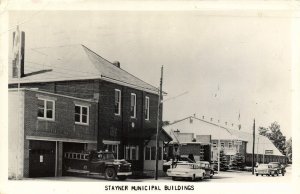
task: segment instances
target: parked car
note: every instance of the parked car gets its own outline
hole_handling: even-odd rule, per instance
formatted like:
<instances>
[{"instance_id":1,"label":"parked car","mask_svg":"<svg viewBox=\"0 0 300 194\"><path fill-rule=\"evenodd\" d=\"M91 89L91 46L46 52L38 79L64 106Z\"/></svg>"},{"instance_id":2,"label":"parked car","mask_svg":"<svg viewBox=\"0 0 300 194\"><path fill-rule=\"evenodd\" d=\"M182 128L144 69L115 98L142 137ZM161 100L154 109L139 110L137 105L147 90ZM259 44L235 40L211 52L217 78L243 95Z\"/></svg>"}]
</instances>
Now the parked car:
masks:
<instances>
[{"instance_id":1,"label":"parked car","mask_svg":"<svg viewBox=\"0 0 300 194\"><path fill-rule=\"evenodd\" d=\"M218 171L218 165L217 161L211 161L211 166L215 173L216 172Z\"/></svg>"},{"instance_id":2,"label":"parked car","mask_svg":"<svg viewBox=\"0 0 300 194\"><path fill-rule=\"evenodd\" d=\"M163 164L163 171L166 172L167 172L168 169L172 168L178 163L194 163L194 161L193 161L187 157L180 157L178 158L173 161L173 159L172 159L168 161Z\"/></svg>"},{"instance_id":3,"label":"parked car","mask_svg":"<svg viewBox=\"0 0 300 194\"><path fill-rule=\"evenodd\" d=\"M223 164L225 163L220 162L220 171L227 171L229 168L228 164ZM215 172L219 171L218 170L218 161L212 161L211 164L212 168L214 171Z\"/></svg>"},{"instance_id":4,"label":"parked car","mask_svg":"<svg viewBox=\"0 0 300 194\"><path fill-rule=\"evenodd\" d=\"M265 175L269 176L273 176L277 175L278 176L277 170L274 168L272 164L259 164L258 166L254 168L254 172L256 176L261 175L261 176Z\"/></svg>"},{"instance_id":5,"label":"parked car","mask_svg":"<svg viewBox=\"0 0 300 194\"><path fill-rule=\"evenodd\" d=\"M200 169L201 167L204 171L205 169L205 178L212 178L214 174L214 170L208 161L197 161L196 163L200 165Z\"/></svg>"},{"instance_id":6,"label":"parked car","mask_svg":"<svg viewBox=\"0 0 300 194\"><path fill-rule=\"evenodd\" d=\"M92 174L97 175L104 175L107 180L114 180L117 178L120 180L124 180L130 175L132 175L131 167L131 163L124 160L115 160L113 152L105 151L105 152L93 150L84 153L68 152L64 153L64 168L65 172L70 173Z\"/></svg>"},{"instance_id":7,"label":"parked car","mask_svg":"<svg viewBox=\"0 0 300 194\"><path fill-rule=\"evenodd\" d=\"M268 164L272 165L272 168L275 169L275 173L278 177L279 174L283 174L281 175L284 176L286 172L285 166L282 164L278 162L271 162Z\"/></svg>"},{"instance_id":8,"label":"parked car","mask_svg":"<svg viewBox=\"0 0 300 194\"><path fill-rule=\"evenodd\" d=\"M199 164L195 163L177 163L175 168L167 170L167 175L173 178L171 179L174 180L177 178L188 178L194 181L198 179L202 180L205 176L205 170L202 169Z\"/></svg>"}]
</instances>

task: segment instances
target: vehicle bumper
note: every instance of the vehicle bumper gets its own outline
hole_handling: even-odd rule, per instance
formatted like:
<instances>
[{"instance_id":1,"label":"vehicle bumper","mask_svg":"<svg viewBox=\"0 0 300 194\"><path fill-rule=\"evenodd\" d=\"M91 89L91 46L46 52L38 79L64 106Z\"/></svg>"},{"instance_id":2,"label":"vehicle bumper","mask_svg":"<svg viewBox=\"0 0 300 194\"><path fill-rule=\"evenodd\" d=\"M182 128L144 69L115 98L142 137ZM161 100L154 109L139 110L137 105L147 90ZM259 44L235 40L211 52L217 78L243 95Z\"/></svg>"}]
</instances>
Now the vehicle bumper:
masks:
<instances>
[{"instance_id":1,"label":"vehicle bumper","mask_svg":"<svg viewBox=\"0 0 300 194\"><path fill-rule=\"evenodd\" d=\"M266 175L271 174L271 175L276 173L273 171L257 171L254 173L262 175Z\"/></svg>"},{"instance_id":2,"label":"vehicle bumper","mask_svg":"<svg viewBox=\"0 0 300 194\"><path fill-rule=\"evenodd\" d=\"M117 175L120 176L125 176L132 175L132 172L118 172Z\"/></svg>"},{"instance_id":3,"label":"vehicle bumper","mask_svg":"<svg viewBox=\"0 0 300 194\"><path fill-rule=\"evenodd\" d=\"M168 176L173 177L179 177L186 178L190 178L193 176L190 174L183 174L171 173L167 173Z\"/></svg>"}]
</instances>

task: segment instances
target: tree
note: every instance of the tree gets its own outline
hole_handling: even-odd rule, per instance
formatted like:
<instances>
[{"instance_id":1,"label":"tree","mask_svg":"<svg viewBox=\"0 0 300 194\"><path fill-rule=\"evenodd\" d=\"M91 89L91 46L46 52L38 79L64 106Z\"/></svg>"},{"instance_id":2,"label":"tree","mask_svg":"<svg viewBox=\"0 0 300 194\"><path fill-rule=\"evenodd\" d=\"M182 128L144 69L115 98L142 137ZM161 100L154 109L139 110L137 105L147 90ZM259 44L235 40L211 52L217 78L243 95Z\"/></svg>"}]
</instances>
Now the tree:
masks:
<instances>
[{"instance_id":1,"label":"tree","mask_svg":"<svg viewBox=\"0 0 300 194\"><path fill-rule=\"evenodd\" d=\"M286 138L282 133L280 129L280 126L276 121L272 123L271 124L268 128L263 127L259 127L259 134L265 136L269 138L277 149L283 154L285 154L286 146L285 147L286 142Z\"/></svg>"},{"instance_id":2,"label":"tree","mask_svg":"<svg viewBox=\"0 0 300 194\"><path fill-rule=\"evenodd\" d=\"M268 137L268 133L269 129L265 127L259 127L258 131L259 129L259 134L264 136Z\"/></svg>"},{"instance_id":3,"label":"tree","mask_svg":"<svg viewBox=\"0 0 300 194\"><path fill-rule=\"evenodd\" d=\"M286 156L287 156L289 161L291 162L292 160L292 138L290 138L286 143L286 148L285 153L286 151Z\"/></svg>"},{"instance_id":4,"label":"tree","mask_svg":"<svg viewBox=\"0 0 300 194\"><path fill-rule=\"evenodd\" d=\"M236 156L235 154L232 162L232 166L236 169L241 170L244 168L245 164L244 156L240 153L236 153Z\"/></svg>"},{"instance_id":5,"label":"tree","mask_svg":"<svg viewBox=\"0 0 300 194\"><path fill-rule=\"evenodd\" d=\"M223 150L221 150L220 153L220 170L228 170L228 163L227 156L225 155Z\"/></svg>"}]
</instances>

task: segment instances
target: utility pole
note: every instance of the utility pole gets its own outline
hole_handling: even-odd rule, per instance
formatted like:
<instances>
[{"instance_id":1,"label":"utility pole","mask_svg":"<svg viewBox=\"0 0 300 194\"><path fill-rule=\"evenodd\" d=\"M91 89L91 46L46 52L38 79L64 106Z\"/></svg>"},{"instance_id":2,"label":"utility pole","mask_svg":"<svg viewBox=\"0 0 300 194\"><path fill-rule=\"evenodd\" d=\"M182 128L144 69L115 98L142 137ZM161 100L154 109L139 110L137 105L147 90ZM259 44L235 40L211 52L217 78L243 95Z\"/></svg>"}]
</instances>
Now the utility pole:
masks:
<instances>
[{"instance_id":1,"label":"utility pole","mask_svg":"<svg viewBox=\"0 0 300 194\"><path fill-rule=\"evenodd\" d=\"M162 121L161 122L162 116L162 92L163 76L163 67L162 65L161 70L160 86L159 93L158 106L157 123L156 140L156 152L155 169L155 180L159 179L158 178L158 160L159 152L158 154L159 146L159 133L162 126L161 127Z\"/></svg>"},{"instance_id":2,"label":"utility pole","mask_svg":"<svg viewBox=\"0 0 300 194\"><path fill-rule=\"evenodd\" d=\"M253 129L253 142L252 157L252 173L254 176L254 164L255 152L254 154L255 150L255 120L254 118Z\"/></svg>"}]
</instances>

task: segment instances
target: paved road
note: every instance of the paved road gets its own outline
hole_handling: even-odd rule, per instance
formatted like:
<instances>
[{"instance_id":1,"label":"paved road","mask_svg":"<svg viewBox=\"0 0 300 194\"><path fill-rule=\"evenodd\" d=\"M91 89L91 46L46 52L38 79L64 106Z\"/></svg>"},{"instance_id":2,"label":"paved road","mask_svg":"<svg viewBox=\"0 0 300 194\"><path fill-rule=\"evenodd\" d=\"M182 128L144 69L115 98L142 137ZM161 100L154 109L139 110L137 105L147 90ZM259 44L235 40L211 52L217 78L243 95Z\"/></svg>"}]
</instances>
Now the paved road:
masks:
<instances>
[{"instance_id":1,"label":"paved road","mask_svg":"<svg viewBox=\"0 0 300 194\"><path fill-rule=\"evenodd\" d=\"M220 174L216 174L212 179L205 179L201 181L192 182L194 183L247 183L253 182L254 183L272 183L276 182L281 183L290 183L292 180L292 170L291 166L290 166L286 168L287 172L284 177L281 175L273 177L271 175L270 177L266 176L258 176L252 175L252 173L251 172L239 171L232 171L222 172L221 170ZM62 177L57 177L35 178L29 178L25 180L40 181L46 181L53 180L57 181L84 182L108 182L103 177L81 176L82 177L69 176L66 176ZM171 182L175 183L186 182L190 182L187 180L180 180L172 181L170 177L159 177L159 182L162 183ZM125 182L158 182L151 178L146 178L144 179L127 179ZM113 181L116 182L123 182L125 181Z\"/></svg>"}]
</instances>

